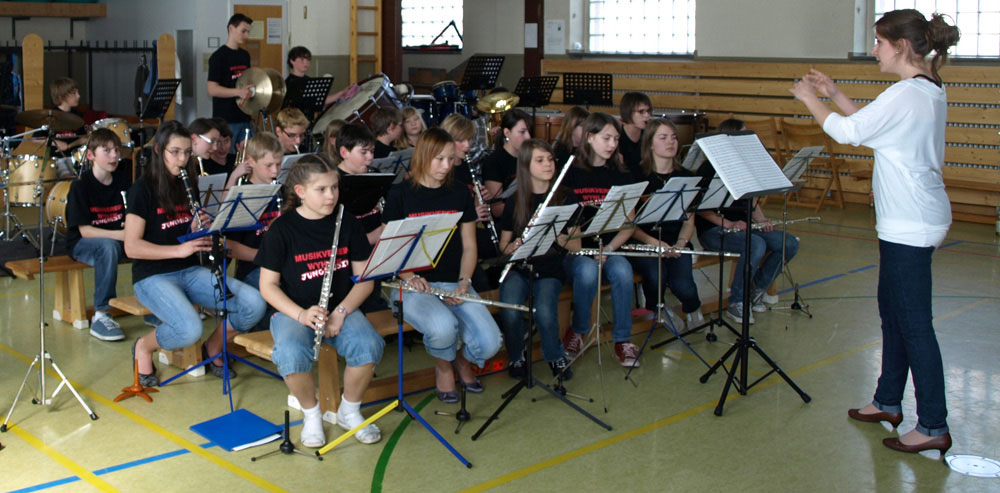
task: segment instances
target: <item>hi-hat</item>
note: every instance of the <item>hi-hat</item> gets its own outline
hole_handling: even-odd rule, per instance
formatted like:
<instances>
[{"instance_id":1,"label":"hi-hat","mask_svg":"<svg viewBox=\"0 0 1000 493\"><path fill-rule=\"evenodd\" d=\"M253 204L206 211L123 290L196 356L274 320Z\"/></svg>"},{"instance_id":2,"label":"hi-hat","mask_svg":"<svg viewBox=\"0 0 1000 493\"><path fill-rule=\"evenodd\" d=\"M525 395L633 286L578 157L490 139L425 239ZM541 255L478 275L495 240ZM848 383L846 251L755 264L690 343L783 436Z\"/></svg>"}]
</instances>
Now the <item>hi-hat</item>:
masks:
<instances>
[{"instance_id":1,"label":"hi-hat","mask_svg":"<svg viewBox=\"0 0 1000 493\"><path fill-rule=\"evenodd\" d=\"M39 109L25 111L17 115L15 119L18 124L33 128L39 128L47 124L50 129L57 132L76 130L84 125L83 119L71 113L56 109Z\"/></svg>"},{"instance_id":2,"label":"hi-hat","mask_svg":"<svg viewBox=\"0 0 1000 493\"><path fill-rule=\"evenodd\" d=\"M263 109L270 113L275 113L279 111L286 92L285 84L280 73L273 69L251 67L242 73L236 82L236 88L252 87L252 93L249 99L237 101L240 110L253 117Z\"/></svg>"},{"instance_id":3,"label":"hi-hat","mask_svg":"<svg viewBox=\"0 0 1000 493\"><path fill-rule=\"evenodd\" d=\"M519 101L519 96L509 92L498 92L483 97L475 106L479 111L492 114L497 113L504 113L517 105Z\"/></svg>"}]
</instances>

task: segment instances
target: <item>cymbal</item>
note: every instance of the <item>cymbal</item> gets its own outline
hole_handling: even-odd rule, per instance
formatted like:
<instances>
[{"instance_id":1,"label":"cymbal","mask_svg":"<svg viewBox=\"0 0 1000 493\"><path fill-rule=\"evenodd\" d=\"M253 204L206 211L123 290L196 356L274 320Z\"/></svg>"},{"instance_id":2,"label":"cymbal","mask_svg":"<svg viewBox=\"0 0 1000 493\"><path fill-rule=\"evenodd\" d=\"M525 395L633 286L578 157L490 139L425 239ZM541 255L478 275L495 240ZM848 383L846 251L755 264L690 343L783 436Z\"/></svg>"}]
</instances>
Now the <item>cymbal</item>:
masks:
<instances>
[{"instance_id":1,"label":"cymbal","mask_svg":"<svg viewBox=\"0 0 1000 493\"><path fill-rule=\"evenodd\" d=\"M252 94L249 99L237 101L240 110L249 115L254 116L263 110L273 114L280 110L282 102L286 92L285 84L279 72L269 68L263 68L251 67L242 73L236 82L236 88L252 87Z\"/></svg>"},{"instance_id":2,"label":"cymbal","mask_svg":"<svg viewBox=\"0 0 1000 493\"><path fill-rule=\"evenodd\" d=\"M492 114L497 113L504 113L517 105L519 101L519 96L509 92L498 92L483 97L475 106L479 111Z\"/></svg>"},{"instance_id":3,"label":"cymbal","mask_svg":"<svg viewBox=\"0 0 1000 493\"><path fill-rule=\"evenodd\" d=\"M25 111L17 115L15 119L18 124L33 128L39 128L47 124L52 131L68 131L77 129L83 126L83 119L71 113L55 109L39 109Z\"/></svg>"}]
</instances>

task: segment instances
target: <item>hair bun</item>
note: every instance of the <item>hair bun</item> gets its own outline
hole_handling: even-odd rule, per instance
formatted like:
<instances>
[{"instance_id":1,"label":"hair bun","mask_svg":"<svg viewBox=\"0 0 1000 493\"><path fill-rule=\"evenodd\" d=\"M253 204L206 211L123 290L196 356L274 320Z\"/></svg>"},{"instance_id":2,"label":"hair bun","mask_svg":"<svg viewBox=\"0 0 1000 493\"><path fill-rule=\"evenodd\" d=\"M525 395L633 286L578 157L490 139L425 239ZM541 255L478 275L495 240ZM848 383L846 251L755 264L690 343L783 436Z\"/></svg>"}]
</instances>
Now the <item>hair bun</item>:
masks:
<instances>
[{"instance_id":1,"label":"hair bun","mask_svg":"<svg viewBox=\"0 0 1000 493\"><path fill-rule=\"evenodd\" d=\"M928 23L928 38L933 49L939 52L945 52L952 46L956 45L960 38L960 31L956 26L948 23L943 14L936 13L931 16L931 20Z\"/></svg>"}]
</instances>

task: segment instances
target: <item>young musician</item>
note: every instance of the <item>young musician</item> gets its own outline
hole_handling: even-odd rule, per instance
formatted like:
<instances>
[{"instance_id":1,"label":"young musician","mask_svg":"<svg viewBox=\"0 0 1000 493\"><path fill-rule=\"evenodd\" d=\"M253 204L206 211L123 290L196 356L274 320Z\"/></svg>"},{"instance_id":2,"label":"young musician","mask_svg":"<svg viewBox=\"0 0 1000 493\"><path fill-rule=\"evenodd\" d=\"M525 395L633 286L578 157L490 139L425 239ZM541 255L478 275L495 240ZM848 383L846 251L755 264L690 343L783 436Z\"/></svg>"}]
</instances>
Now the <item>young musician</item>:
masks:
<instances>
[{"instance_id":1,"label":"young musician","mask_svg":"<svg viewBox=\"0 0 1000 493\"><path fill-rule=\"evenodd\" d=\"M562 185L567 193L567 203L585 202L599 205L613 186L632 183L632 177L625 168L617 151L620 132L616 119L604 113L594 112L583 122L584 138ZM622 366L638 365L638 347L631 343L631 311L633 299L633 273L631 265L622 255L603 257L603 277L610 283L614 325L612 334L615 345L615 354ZM569 254L563 263L568 277L573 286L573 304L572 329L564 335L563 344L568 357L575 358L583 347L583 338L591 329L591 308L599 286L597 258ZM615 251L632 235L632 228L602 235L605 251ZM599 245L593 237L570 241L568 248L575 251L582 247L595 249ZM590 219L595 211L588 206L583 212L584 219Z\"/></svg>"},{"instance_id":2,"label":"young musician","mask_svg":"<svg viewBox=\"0 0 1000 493\"><path fill-rule=\"evenodd\" d=\"M420 135L426 128L425 122L417 109L411 106L407 106L401 109L403 120L403 131L398 139L394 142L394 146L398 149L404 149L414 147Z\"/></svg>"},{"instance_id":3,"label":"young musician","mask_svg":"<svg viewBox=\"0 0 1000 493\"><path fill-rule=\"evenodd\" d=\"M296 46L289 50L286 61L289 68L289 75L285 78L286 92L282 107L291 107L299 109L312 122L316 116L313 107L307 103L303 96L306 83L309 79L308 72L311 65L311 52L305 46ZM357 89L357 83L338 91L327 95L324 101L324 108L333 104L342 98L347 96Z\"/></svg>"},{"instance_id":4,"label":"young musician","mask_svg":"<svg viewBox=\"0 0 1000 493\"><path fill-rule=\"evenodd\" d=\"M222 144L220 133L212 119L204 118L198 118L190 123L188 129L191 133L193 158L194 156L198 170L198 174L213 174L208 170L212 169L210 164L212 152L220 148Z\"/></svg>"},{"instance_id":5,"label":"young musician","mask_svg":"<svg viewBox=\"0 0 1000 493\"><path fill-rule=\"evenodd\" d=\"M501 119L502 140L498 139L496 148L483 163L482 168L484 184L488 192L488 197L496 197L509 187L516 175L519 149L524 141L530 138L531 117L524 111L516 108L506 112ZM493 216L497 218L502 217L505 204L504 200L492 204L491 209Z\"/></svg>"},{"instance_id":6,"label":"young musician","mask_svg":"<svg viewBox=\"0 0 1000 493\"><path fill-rule=\"evenodd\" d=\"M243 72L250 67L251 59L248 51L239 47L247 42L253 20L244 14L237 13L230 17L227 24L227 41L210 56L208 79L206 86L207 94L212 97L212 116L222 118L227 121L234 136L233 147L229 152L235 152L235 145L242 142L245 129L250 128L253 133L251 117L238 108L238 100L245 100L251 97L251 87L236 88L236 81Z\"/></svg>"},{"instance_id":7,"label":"young musician","mask_svg":"<svg viewBox=\"0 0 1000 493\"><path fill-rule=\"evenodd\" d=\"M301 440L303 446L315 448L325 445L322 417L312 373L315 331L324 330L325 341L334 346L346 362L343 394L336 421L341 428L349 430L365 421L359 410L363 395L373 375L374 366L381 359L384 343L358 306L372 291L372 282L352 283L350 276L360 274L371 251L360 224L349 212L344 212L334 253L332 247L337 226L338 175L330 164L317 155L307 155L298 160L289 171L286 186L290 192L282 215L275 220L264 237L255 262L261 266L260 283L262 297L278 311L271 319L270 329L274 340L273 359L289 390L299 401L305 414ZM372 423L358 431L354 437L364 444L376 443L381 437L379 428ZM337 257L329 283L330 294L328 306L319 306L331 254Z\"/></svg>"},{"instance_id":8,"label":"young musician","mask_svg":"<svg viewBox=\"0 0 1000 493\"><path fill-rule=\"evenodd\" d=\"M627 92L622 96L619 107L623 130L623 134L619 146L619 150L628 169L637 177L644 176L644 172L641 165L642 157L640 140L647 123L651 117L652 102L648 96L640 92Z\"/></svg>"},{"instance_id":9,"label":"young musician","mask_svg":"<svg viewBox=\"0 0 1000 493\"><path fill-rule=\"evenodd\" d=\"M61 156L57 161L57 173L60 178L74 177L76 173L70 160L71 150L87 142L87 132L85 126L82 125L76 129L56 133L51 144L57 155ZM53 105L59 110L73 115L83 119L83 114L75 108L79 105L80 93L77 85L72 78L61 77L53 80L50 86L50 94Z\"/></svg>"},{"instance_id":10,"label":"young musician","mask_svg":"<svg viewBox=\"0 0 1000 493\"><path fill-rule=\"evenodd\" d=\"M561 126L553 144L553 148L557 164L560 170L565 163L576 151L582 139L583 134L582 125L583 121L589 116L589 111L579 106L573 106L566 113Z\"/></svg>"},{"instance_id":11,"label":"young musician","mask_svg":"<svg viewBox=\"0 0 1000 493\"><path fill-rule=\"evenodd\" d=\"M393 107L383 107L376 110L373 115L370 124L371 130L375 134L376 138L374 153L374 158L378 159L386 157L393 152L397 150L392 144L403 134L403 116L401 111Z\"/></svg>"},{"instance_id":12,"label":"young musician","mask_svg":"<svg viewBox=\"0 0 1000 493\"><path fill-rule=\"evenodd\" d=\"M275 132L281 143L285 154L297 154L306 150L300 148L307 135L307 129L309 121L299 108L289 107L281 110L275 115Z\"/></svg>"},{"instance_id":13,"label":"young musician","mask_svg":"<svg viewBox=\"0 0 1000 493\"><path fill-rule=\"evenodd\" d=\"M235 167L236 154L228 152L232 145L233 136L227 122L219 118L212 118L211 121L219 133L219 144L212 147L209 156L211 158L203 163L206 173L211 174L224 173L228 174L232 173Z\"/></svg>"},{"instance_id":14,"label":"young musician","mask_svg":"<svg viewBox=\"0 0 1000 493\"><path fill-rule=\"evenodd\" d=\"M383 215L384 222L423 215L462 212L457 229L444 249L435 268L418 274L411 272L400 274L401 281L422 292L403 290L404 319L423 335L423 342L429 354L436 358L436 385L438 398L447 403L458 402L453 365L457 368L461 382L469 392L478 393L484 390L471 366L472 362L480 367L499 350L501 339L499 328L484 305L448 297L442 300L425 292L429 286L462 295L476 295L470 281L477 261L475 233L475 212L471 196L464 188L451 183L450 175L455 162L453 140L443 129L430 128L420 136L411 161L411 178L390 189ZM392 298L397 300L399 291L393 291ZM458 351L459 340L463 341L462 350Z\"/></svg>"},{"instance_id":15,"label":"young musician","mask_svg":"<svg viewBox=\"0 0 1000 493\"><path fill-rule=\"evenodd\" d=\"M466 187L476 200L477 221L485 223L491 219L489 205L480 203L473 188L472 168L473 164L469 160L468 152L470 151L476 130L474 123L464 116L456 113L445 118L440 127L448 133L454 139L456 163L452 172L452 180L462 186ZM498 245L492 243L492 239L489 232L484 229L477 228L477 246L481 256L485 258L490 258L498 254ZM489 201L492 197L480 180L480 193L485 201ZM478 267L473 277L475 286L480 286L479 281L484 279L480 279L478 275L481 271Z\"/></svg>"},{"instance_id":16,"label":"young musician","mask_svg":"<svg viewBox=\"0 0 1000 493\"><path fill-rule=\"evenodd\" d=\"M360 124L352 123L344 126L337 135L337 146L340 159L336 169L342 178L346 175L355 175L367 173L373 160L373 154L376 140L369 130ZM375 245L382 232L382 216L378 206L370 210L349 211L361 222L370 244Z\"/></svg>"},{"instance_id":17,"label":"young musician","mask_svg":"<svg viewBox=\"0 0 1000 493\"><path fill-rule=\"evenodd\" d=\"M872 51L881 70L901 78L862 109L838 89L830 78L814 69L792 88L792 93L803 102L826 132L838 143L867 146L874 150L873 190L875 199L880 255L878 297L883 336L882 369L872 403L860 409L849 409L850 418L867 422L889 421L896 428L903 420L901 403L908 375L912 371L918 418L915 429L898 437L883 439L888 448L911 453L938 448L942 459L952 443L948 427L943 364L932 324L932 284L931 255L945 238L952 216L941 172L945 155L946 96L938 70L947 60L947 50L959 41L959 30L937 13L928 21L918 10L887 11L875 24L876 44ZM816 91L835 102L844 115L832 112L816 95Z\"/></svg>"},{"instance_id":18,"label":"young musician","mask_svg":"<svg viewBox=\"0 0 1000 493\"><path fill-rule=\"evenodd\" d=\"M172 350L191 345L199 340L203 331L202 322L194 305L221 309L220 293L222 289L215 274L207 267L199 265L198 253L212 250L211 236L178 243L178 238L192 230L192 207L185 188L197 192L198 170L191 154L192 135L178 122L170 121L161 125L154 139L153 158L144 175L129 189L124 244L125 252L133 260L132 273L133 289L138 300L162 321L155 330L138 339L133 347L141 383L145 386L158 386L151 355L158 349ZM228 291L232 295L228 300L228 336L253 327L264 315L265 305L257 290L235 279L227 279ZM222 351L223 335L221 322L201 347L204 355L214 355ZM208 364L215 375L222 377L221 357ZM187 171L189 183L185 184L180 176L182 168ZM202 226L207 227L208 216L201 213Z\"/></svg>"},{"instance_id":19,"label":"young musician","mask_svg":"<svg viewBox=\"0 0 1000 493\"><path fill-rule=\"evenodd\" d=\"M535 311L534 318L541 339L543 356L555 376L562 372L564 381L572 377L559 335L558 312L558 302L565 276L562 255L553 255L533 260L534 278L529 276L529 272L518 267L512 268L500 288L500 301L513 304L525 304L531 282ZM528 139L521 147L519 152L516 191L500 222L500 246L505 255L513 254L521 244L521 236L534 212L552 190L554 184L556 165L550 145L539 139ZM501 315L507 351L510 356L508 371L513 378L522 378L525 374L525 321L522 312L510 309L501 309ZM563 251L561 247L555 246L554 250Z\"/></svg>"},{"instance_id":20,"label":"young musician","mask_svg":"<svg viewBox=\"0 0 1000 493\"><path fill-rule=\"evenodd\" d=\"M782 244L786 263L795 257L799 247L798 239L777 229L764 214L758 201L754 199L752 215L754 225L746 225L746 199L735 201L720 214L716 211L701 211L697 213L696 226L701 244L709 250L722 250L741 253L733 280L726 314L735 321L742 322L743 310L743 263L748 258L744 251L747 232L750 228L751 242L749 258L752 280L750 298L752 311L763 312L767 310L764 300L765 291L782 271ZM718 132L731 132L746 130L744 123L737 119L729 119L719 123ZM699 170L699 175L709 180L716 175L711 163L705 162ZM732 229L736 231L720 234L722 229ZM749 319L750 323L756 323L751 312Z\"/></svg>"},{"instance_id":21,"label":"young musician","mask_svg":"<svg viewBox=\"0 0 1000 493\"><path fill-rule=\"evenodd\" d=\"M110 299L116 297L116 286L119 261L125 256L123 244L124 238L125 200L124 193L129 187L124 178L114 172L118 167L120 155L120 139L112 130L100 128L91 133L87 141L87 157L92 165L70 187L66 207L66 245L72 259L94 266L94 316L91 321L90 334L97 339L107 341L120 341L125 337L118 323L108 314Z\"/></svg>"},{"instance_id":22,"label":"young musician","mask_svg":"<svg viewBox=\"0 0 1000 493\"><path fill-rule=\"evenodd\" d=\"M320 153L332 163L338 163L340 158L336 140L339 132L347 123L344 120L338 119L330 121L323 133L323 140L320 146Z\"/></svg>"},{"instance_id":23,"label":"young musician","mask_svg":"<svg viewBox=\"0 0 1000 493\"><path fill-rule=\"evenodd\" d=\"M671 292L681 301L686 323L701 322L700 301L693 275L691 255L669 251L662 260L662 271L656 272L660 263L657 258L641 257L629 257L634 270L641 274L646 309L655 310L660 300L656 297L659 293L657 282L665 289L669 285ZM667 119L653 119L647 123L642 138L642 168L649 183L643 195L652 194L661 189L672 177L691 177L696 175L681 167L678 157L680 146L674 124ZM660 232L656 231L657 224L641 224L634 230L633 238L645 244L665 248L689 248L690 240L695 233L694 214L681 221L672 221L659 224Z\"/></svg>"}]
</instances>

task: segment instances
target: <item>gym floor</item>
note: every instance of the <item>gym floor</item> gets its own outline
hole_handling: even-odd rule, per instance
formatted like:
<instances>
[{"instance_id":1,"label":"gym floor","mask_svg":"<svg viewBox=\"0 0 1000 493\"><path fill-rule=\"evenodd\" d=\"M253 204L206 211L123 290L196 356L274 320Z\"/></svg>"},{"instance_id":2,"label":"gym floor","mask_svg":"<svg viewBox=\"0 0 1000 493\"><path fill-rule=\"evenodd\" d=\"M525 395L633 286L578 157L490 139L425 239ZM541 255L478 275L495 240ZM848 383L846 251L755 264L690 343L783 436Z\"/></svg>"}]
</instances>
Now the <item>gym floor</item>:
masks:
<instances>
[{"instance_id":1,"label":"gym floor","mask_svg":"<svg viewBox=\"0 0 1000 493\"><path fill-rule=\"evenodd\" d=\"M523 391L476 442L469 439L502 401L500 395L515 383L504 372L482 377L486 392L467 398L472 420L456 435L454 417L434 415L434 410L456 411L459 406L441 404L428 389L407 399L474 467L467 469L417 423L393 411L378 422L384 439L375 445L363 445L351 438L325 455L324 460L279 454L254 463L249 458L277 448L277 442L238 452L226 452L190 430L190 426L229 412L221 381L213 376L185 377L153 394L153 404L137 398L111 402L132 379L129 349L133 340L151 330L135 317L119 317L126 341L102 342L59 321L48 321L47 351L101 419L94 422L64 388L48 406L32 405L32 387L16 403L7 432L0 435L0 491L192 491L205 488L284 491L439 491L496 489L502 491L714 490L736 486L745 491L998 491L1000 479L965 476L944 466L936 454L906 455L883 447L881 439L896 434L885 425L850 421L845 410L869 403L880 368L880 329L876 304L877 254L873 213L867 206L849 205L846 210L827 208L821 222L792 224L789 231L801 238L801 250L790 266L814 317L787 311L758 312L751 331L762 349L813 399L807 404L777 375L771 374L744 396L730 392L722 417L713 414L726 378L721 372L700 384L706 366L678 342L645 352L629 383L613 358L611 346L591 347L574 366L576 375L567 385L570 391L594 399L573 401L614 427L608 432L537 388ZM934 320L944 360L953 453L1000 458L1000 394L999 339L996 328L1000 313L1000 250L992 226L956 222L934 257ZM6 414L39 344L38 283L0 277L0 412ZM286 407L286 386L277 380L237 363L238 377L233 382L233 404L278 424ZM718 329L718 341L709 343L701 332L687 337L692 349L711 364L735 341L728 329ZM717 269L695 272L703 300L714 295ZM396 344L392 342L376 371L380 377L396 374ZM405 355L407 369L427 368L431 361L419 345ZM912 385L904 400L904 433L916 425ZM756 380L769 369L763 360L751 352L750 381ZM131 294L129 266L121 266L118 294ZM792 298L787 279L778 282L782 307ZM292 439L297 441L302 413L292 410ZM46 319L51 317L52 276L46 282ZM50 369L45 384L50 397L59 379ZM328 441L340 435L340 428L326 424ZM549 369L540 362L534 370L547 381ZM161 380L178 370L160 365ZM384 403L365 406L365 415L374 414ZM662 329L653 334L653 342L666 338ZM805 216L811 211L793 210L792 215ZM38 387L34 370L28 384Z\"/></svg>"}]
</instances>

